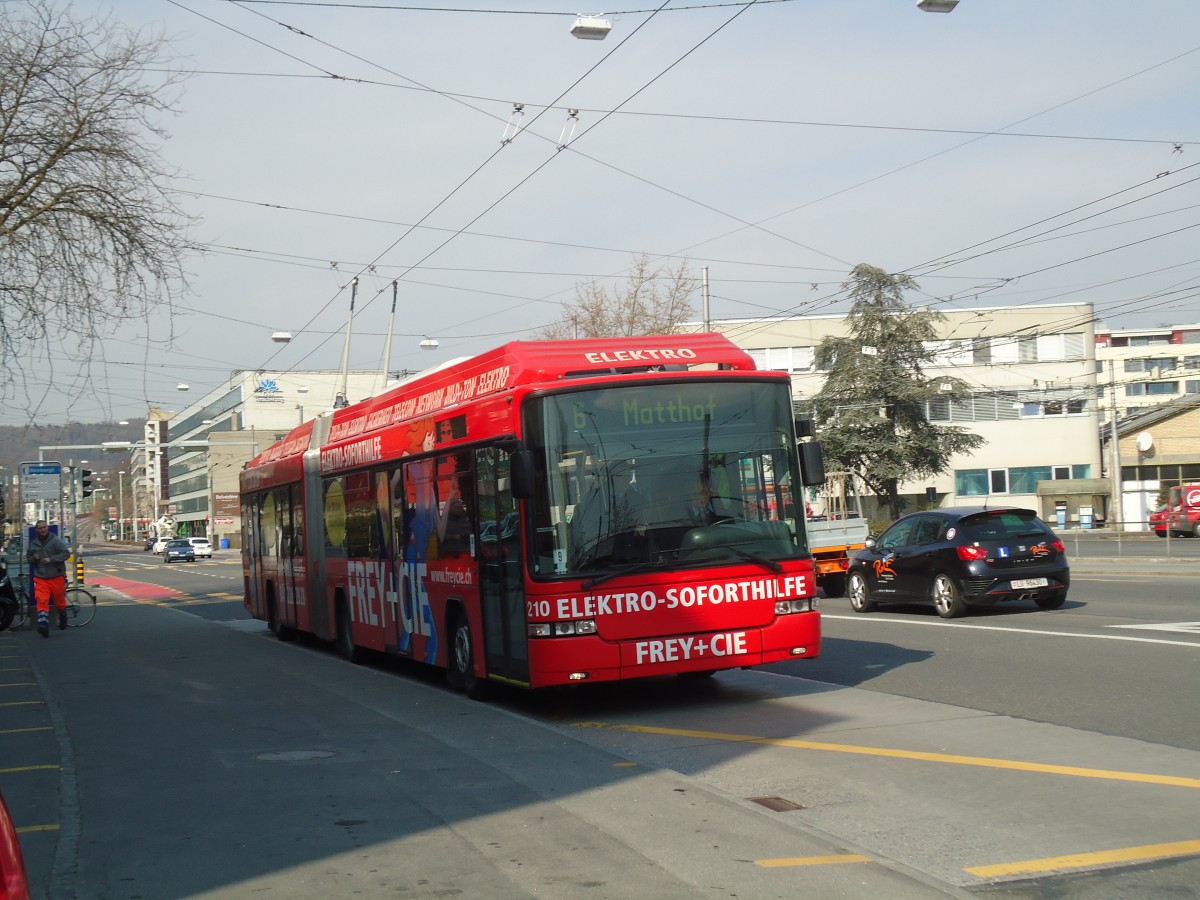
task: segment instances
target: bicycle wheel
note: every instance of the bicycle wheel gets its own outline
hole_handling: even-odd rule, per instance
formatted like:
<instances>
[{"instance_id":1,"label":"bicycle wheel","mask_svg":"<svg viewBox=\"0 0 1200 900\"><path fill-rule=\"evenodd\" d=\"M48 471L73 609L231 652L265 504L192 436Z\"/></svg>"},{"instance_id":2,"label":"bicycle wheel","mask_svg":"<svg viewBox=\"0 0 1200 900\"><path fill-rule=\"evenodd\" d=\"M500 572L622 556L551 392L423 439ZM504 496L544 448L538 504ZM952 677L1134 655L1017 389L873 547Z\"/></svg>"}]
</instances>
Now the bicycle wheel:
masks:
<instances>
[{"instance_id":1,"label":"bicycle wheel","mask_svg":"<svg viewBox=\"0 0 1200 900\"><path fill-rule=\"evenodd\" d=\"M69 625L73 627L82 627L88 624L94 616L96 607L96 597L83 587L74 586L68 588L66 592L67 604L66 611Z\"/></svg>"},{"instance_id":2,"label":"bicycle wheel","mask_svg":"<svg viewBox=\"0 0 1200 900\"><path fill-rule=\"evenodd\" d=\"M29 608L30 602L25 590L21 585L14 583L13 586L17 602L15 612L9 627L15 631L21 629L30 616Z\"/></svg>"}]
</instances>

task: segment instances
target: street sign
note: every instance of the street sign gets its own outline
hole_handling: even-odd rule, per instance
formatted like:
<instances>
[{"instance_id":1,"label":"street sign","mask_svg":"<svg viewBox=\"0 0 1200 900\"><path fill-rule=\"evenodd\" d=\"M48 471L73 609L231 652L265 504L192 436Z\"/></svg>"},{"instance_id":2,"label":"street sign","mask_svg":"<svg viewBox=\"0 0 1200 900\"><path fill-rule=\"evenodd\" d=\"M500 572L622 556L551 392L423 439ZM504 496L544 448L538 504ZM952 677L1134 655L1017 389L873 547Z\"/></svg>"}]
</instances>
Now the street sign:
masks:
<instances>
[{"instance_id":1,"label":"street sign","mask_svg":"<svg viewBox=\"0 0 1200 900\"><path fill-rule=\"evenodd\" d=\"M23 501L62 500L62 466L60 462L21 462L20 467L20 490Z\"/></svg>"}]
</instances>

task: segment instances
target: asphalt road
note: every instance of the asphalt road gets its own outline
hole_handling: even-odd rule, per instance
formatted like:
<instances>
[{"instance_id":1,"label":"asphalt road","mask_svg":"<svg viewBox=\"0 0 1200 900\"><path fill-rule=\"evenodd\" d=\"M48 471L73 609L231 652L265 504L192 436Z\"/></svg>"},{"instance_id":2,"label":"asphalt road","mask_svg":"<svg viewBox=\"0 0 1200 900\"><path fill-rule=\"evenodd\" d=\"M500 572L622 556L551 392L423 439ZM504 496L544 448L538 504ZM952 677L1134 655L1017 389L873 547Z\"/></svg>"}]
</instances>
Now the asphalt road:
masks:
<instances>
[{"instance_id":1,"label":"asphalt road","mask_svg":"<svg viewBox=\"0 0 1200 900\"><path fill-rule=\"evenodd\" d=\"M105 585L95 623L41 642L28 633L0 634L7 669L0 784L16 815L38 889L54 897L436 896L541 897L932 897L990 893L1014 897L1196 897L1200 877L1199 622L1193 568L1097 559L1077 564L1071 598L1062 611L1017 608L947 623L918 607L856 617L844 601L824 600L826 642L821 660L720 675L703 684L671 679L540 695L509 695L489 707L448 692L435 674L393 662L351 667L320 646L279 644L240 609L240 569L233 556L166 568L144 553L90 554L89 580Z\"/></svg>"}]
</instances>

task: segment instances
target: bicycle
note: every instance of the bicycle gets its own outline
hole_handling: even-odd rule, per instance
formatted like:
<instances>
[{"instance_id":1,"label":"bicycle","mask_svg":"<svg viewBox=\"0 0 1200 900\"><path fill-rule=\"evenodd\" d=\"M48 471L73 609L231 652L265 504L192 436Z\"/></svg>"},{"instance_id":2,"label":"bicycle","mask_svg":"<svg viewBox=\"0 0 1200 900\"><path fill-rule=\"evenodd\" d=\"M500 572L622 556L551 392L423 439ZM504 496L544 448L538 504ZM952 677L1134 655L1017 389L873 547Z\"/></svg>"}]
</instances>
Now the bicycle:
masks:
<instances>
[{"instance_id":1,"label":"bicycle","mask_svg":"<svg viewBox=\"0 0 1200 900\"><path fill-rule=\"evenodd\" d=\"M72 627L82 627L87 625L95 615L96 605L96 596L80 585L74 585L67 588L66 593L67 602L66 611L68 625Z\"/></svg>"},{"instance_id":2,"label":"bicycle","mask_svg":"<svg viewBox=\"0 0 1200 900\"><path fill-rule=\"evenodd\" d=\"M94 618L97 601L95 595L82 586L74 585L66 589L66 608L67 622L70 627L84 627ZM7 627L14 631L20 630L27 623L33 624L36 614L23 587L14 584L14 592L16 596L16 603L12 618L6 625L0 620L0 631ZM57 611L52 606L51 611L53 622L53 613Z\"/></svg>"}]
</instances>

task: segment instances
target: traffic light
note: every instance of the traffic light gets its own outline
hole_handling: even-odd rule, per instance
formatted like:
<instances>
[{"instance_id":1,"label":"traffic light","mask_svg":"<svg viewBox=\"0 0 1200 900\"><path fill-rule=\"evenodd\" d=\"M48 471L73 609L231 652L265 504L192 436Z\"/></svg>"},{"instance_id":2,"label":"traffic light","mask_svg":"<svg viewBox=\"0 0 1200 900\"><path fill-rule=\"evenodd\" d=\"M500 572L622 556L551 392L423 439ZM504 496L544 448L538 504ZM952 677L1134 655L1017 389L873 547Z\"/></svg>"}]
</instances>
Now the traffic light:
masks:
<instances>
[{"instance_id":1,"label":"traffic light","mask_svg":"<svg viewBox=\"0 0 1200 900\"><path fill-rule=\"evenodd\" d=\"M93 470L81 469L81 495L86 498L92 495L93 491L92 482L91 478L94 474Z\"/></svg>"}]
</instances>

